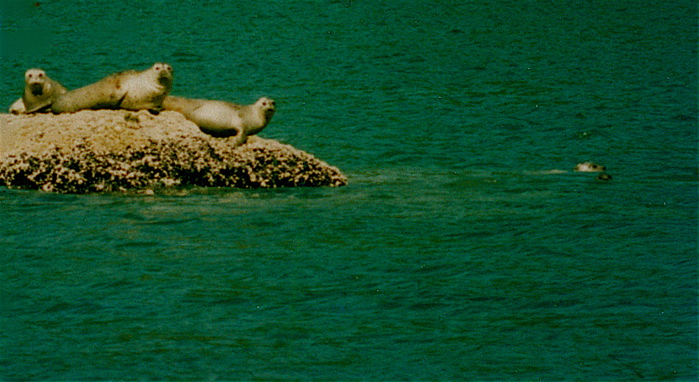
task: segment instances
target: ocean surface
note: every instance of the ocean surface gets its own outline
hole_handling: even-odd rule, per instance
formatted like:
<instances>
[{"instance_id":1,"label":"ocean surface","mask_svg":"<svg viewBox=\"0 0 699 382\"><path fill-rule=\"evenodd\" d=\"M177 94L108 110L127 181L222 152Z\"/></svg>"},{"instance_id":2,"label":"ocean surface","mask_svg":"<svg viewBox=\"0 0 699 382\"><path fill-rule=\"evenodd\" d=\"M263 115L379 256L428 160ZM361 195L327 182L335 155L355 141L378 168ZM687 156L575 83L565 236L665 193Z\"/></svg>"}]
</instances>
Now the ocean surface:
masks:
<instances>
[{"instance_id":1,"label":"ocean surface","mask_svg":"<svg viewBox=\"0 0 699 382\"><path fill-rule=\"evenodd\" d=\"M264 95L277 100L278 113L260 136L291 144L341 169L350 179L347 187L256 190L186 188L163 190L154 195L118 194L65 195L0 188L0 380L233 380L696 381L698 324L697 3L693 0L567 1L524 0L410 1L399 0L255 1L0 1L0 105L5 109L22 94L24 70L37 66L69 88L78 88L122 69L142 70L161 60L175 67L174 95L249 103ZM588 161L605 165L612 181L596 180L598 174L573 172L574 165Z\"/></svg>"}]
</instances>

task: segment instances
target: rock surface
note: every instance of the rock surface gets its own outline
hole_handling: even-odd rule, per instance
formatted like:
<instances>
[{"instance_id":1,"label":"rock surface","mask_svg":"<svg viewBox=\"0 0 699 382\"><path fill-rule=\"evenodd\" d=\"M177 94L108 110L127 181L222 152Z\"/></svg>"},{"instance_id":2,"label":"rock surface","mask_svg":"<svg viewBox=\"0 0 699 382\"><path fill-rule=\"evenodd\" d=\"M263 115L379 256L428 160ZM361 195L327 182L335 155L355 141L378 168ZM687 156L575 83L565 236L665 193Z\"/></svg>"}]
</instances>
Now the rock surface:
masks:
<instances>
[{"instance_id":1,"label":"rock surface","mask_svg":"<svg viewBox=\"0 0 699 382\"><path fill-rule=\"evenodd\" d=\"M122 110L87 110L71 114L0 115L0 185L16 188L39 189L50 192L73 193L110 192L132 190L150 190L161 187L182 186L265 188L303 186L339 186L347 184L347 179L339 170L307 153L276 141L253 136L242 146L232 147L233 138L215 138L201 132L198 127L178 113L166 111L154 116L146 111L133 112Z\"/></svg>"}]
</instances>

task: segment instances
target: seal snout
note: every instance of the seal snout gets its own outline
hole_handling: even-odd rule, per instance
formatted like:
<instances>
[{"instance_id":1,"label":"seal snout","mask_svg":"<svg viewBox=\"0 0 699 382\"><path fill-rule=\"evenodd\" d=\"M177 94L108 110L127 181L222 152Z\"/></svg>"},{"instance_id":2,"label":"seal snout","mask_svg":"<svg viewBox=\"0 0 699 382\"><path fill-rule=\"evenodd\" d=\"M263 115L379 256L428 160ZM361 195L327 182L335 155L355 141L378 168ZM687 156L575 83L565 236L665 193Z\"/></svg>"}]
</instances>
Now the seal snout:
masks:
<instances>
[{"instance_id":1,"label":"seal snout","mask_svg":"<svg viewBox=\"0 0 699 382\"><path fill-rule=\"evenodd\" d=\"M30 83L29 86L30 91L34 96L38 96L43 95L44 92L43 89L44 88L42 83Z\"/></svg>"}]
</instances>

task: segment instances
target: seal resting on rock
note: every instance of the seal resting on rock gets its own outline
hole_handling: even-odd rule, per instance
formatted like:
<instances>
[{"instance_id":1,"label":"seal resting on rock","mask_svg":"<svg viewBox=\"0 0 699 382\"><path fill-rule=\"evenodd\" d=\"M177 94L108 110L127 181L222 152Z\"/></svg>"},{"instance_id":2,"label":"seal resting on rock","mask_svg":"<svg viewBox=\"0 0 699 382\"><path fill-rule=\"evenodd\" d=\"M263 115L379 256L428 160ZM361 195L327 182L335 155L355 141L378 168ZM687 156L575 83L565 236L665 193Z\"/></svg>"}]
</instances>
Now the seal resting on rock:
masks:
<instances>
[{"instance_id":1,"label":"seal resting on rock","mask_svg":"<svg viewBox=\"0 0 699 382\"><path fill-rule=\"evenodd\" d=\"M227 137L236 136L234 146L242 145L247 141L247 137L258 133L268 125L276 110L276 102L266 96L259 99L252 105L241 105L223 101L196 99L190 99L181 97L167 96L163 103L163 109L176 111L182 114L189 120L193 122L204 132L215 137Z\"/></svg>"},{"instance_id":2,"label":"seal resting on rock","mask_svg":"<svg viewBox=\"0 0 699 382\"><path fill-rule=\"evenodd\" d=\"M577 172L603 172L607 169L606 168L605 166L590 162L586 162L578 164L577 164L574 169Z\"/></svg>"},{"instance_id":3,"label":"seal resting on rock","mask_svg":"<svg viewBox=\"0 0 699 382\"><path fill-rule=\"evenodd\" d=\"M63 94L67 93L67 89L58 82L47 76L44 70L37 68L33 68L25 71L25 86L23 96L12 104L9 110L12 114L25 114L47 111L57 97Z\"/></svg>"},{"instance_id":4,"label":"seal resting on rock","mask_svg":"<svg viewBox=\"0 0 699 382\"><path fill-rule=\"evenodd\" d=\"M51 110L55 113L70 113L85 109L114 109L141 110L145 109L155 113L159 112L162 108L162 102L171 90L173 77L172 67L165 63L157 62L147 70L141 71L128 70L111 75L95 83L68 92L60 96L52 103Z\"/></svg>"}]
</instances>

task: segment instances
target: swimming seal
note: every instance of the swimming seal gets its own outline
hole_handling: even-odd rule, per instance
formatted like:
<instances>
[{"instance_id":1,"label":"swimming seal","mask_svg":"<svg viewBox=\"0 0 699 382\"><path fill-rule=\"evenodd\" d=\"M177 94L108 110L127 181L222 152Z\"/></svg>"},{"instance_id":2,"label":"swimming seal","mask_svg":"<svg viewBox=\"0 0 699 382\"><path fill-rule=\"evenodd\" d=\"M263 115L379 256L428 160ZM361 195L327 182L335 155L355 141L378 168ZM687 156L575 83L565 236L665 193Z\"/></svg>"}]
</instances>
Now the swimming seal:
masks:
<instances>
[{"instance_id":1,"label":"swimming seal","mask_svg":"<svg viewBox=\"0 0 699 382\"><path fill-rule=\"evenodd\" d=\"M172 67L165 63L157 62L147 70L141 71L128 70L111 75L95 83L68 92L58 97L54 102L51 109L54 113L70 113L85 109L124 109L137 111L145 109L155 113L161 110L163 101L172 87L173 74Z\"/></svg>"},{"instance_id":2,"label":"swimming seal","mask_svg":"<svg viewBox=\"0 0 699 382\"><path fill-rule=\"evenodd\" d=\"M247 141L247 137L258 133L266 127L276 111L276 104L274 100L266 97L260 98L252 105L241 105L224 101L182 98L184 97L167 96L163 103L163 109L180 112L188 119L198 125L202 131L215 137L227 137L236 136L234 146L242 145Z\"/></svg>"},{"instance_id":3,"label":"swimming seal","mask_svg":"<svg viewBox=\"0 0 699 382\"><path fill-rule=\"evenodd\" d=\"M36 68L32 68L25 72L25 86L23 96L12 104L9 111L13 114L25 114L48 111L54 100L61 95L66 93L67 89L58 82L47 76L44 70Z\"/></svg>"},{"instance_id":4,"label":"swimming seal","mask_svg":"<svg viewBox=\"0 0 699 382\"><path fill-rule=\"evenodd\" d=\"M578 164L577 164L574 169L577 172L603 172L607 169L606 168L605 166L590 162L586 162Z\"/></svg>"}]
</instances>

